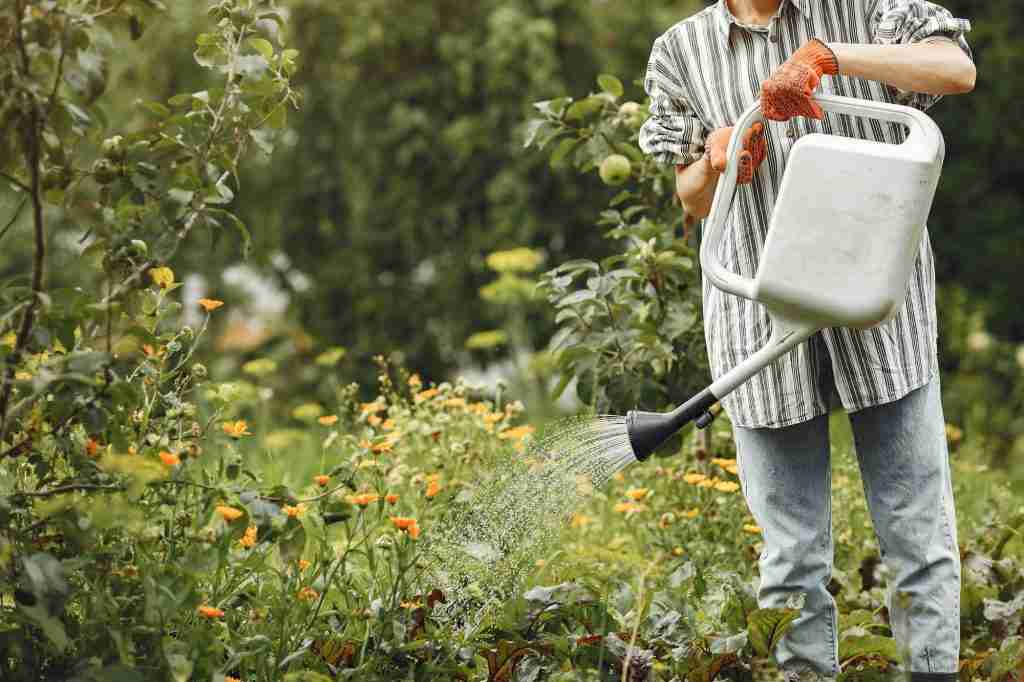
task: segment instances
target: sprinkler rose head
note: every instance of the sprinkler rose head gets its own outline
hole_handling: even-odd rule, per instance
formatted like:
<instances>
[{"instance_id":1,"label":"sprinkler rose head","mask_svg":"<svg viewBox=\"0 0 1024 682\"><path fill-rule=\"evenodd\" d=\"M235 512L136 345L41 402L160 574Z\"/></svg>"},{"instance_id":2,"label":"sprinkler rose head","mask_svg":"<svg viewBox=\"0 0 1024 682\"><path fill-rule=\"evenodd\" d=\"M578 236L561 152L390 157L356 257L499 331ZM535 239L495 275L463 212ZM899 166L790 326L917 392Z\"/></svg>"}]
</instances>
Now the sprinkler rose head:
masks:
<instances>
[{"instance_id":1,"label":"sprinkler rose head","mask_svg":"<svg viewBox=\"0 0 1024 682\"><path fill-rule=\"evenodd\" d=\"M662 444L691 421L698 420L698 425L702 428L711 422L708 410L719 400L708 388L671 412L666 413L631 411L626 416L626 427L633 453L637 460L645 460Z\"/></svg>"}]
</instances>

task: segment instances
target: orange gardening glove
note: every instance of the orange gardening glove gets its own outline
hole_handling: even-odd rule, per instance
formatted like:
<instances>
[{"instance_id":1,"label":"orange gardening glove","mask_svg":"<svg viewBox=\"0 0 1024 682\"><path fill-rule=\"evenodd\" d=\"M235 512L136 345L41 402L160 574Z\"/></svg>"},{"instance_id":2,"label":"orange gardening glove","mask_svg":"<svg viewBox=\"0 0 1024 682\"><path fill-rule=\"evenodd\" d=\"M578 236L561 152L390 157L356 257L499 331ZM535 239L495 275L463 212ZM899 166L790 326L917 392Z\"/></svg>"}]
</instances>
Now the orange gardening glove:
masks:
<instances>
[{"instance_id":1,"label":"orange gardening glove","mask_svg":"<svg viewBox=\"0 0 1024 682\"><path fill-rule=\"evenodd\" d=\"M764 125L759 122L753 124L747 131L742 139L743 149L739 156L739 169L737 179L737 184L751 184L755 172L764 160L767 153L767 147L764 135ZM714 171L721 173L726 169L727 160L726 153L734 127L725 127L714 130L707 138L705 142L705 155L709 160Z\"/></svg>"},{"instance_id":2,"label":"orange gardening glove","mask_svg":"<svg viewBox=\"0 0 1024 682\"><path fill-rule=\"evenodd\" d=\"M773 75L762 84L761 95L762 112L767 119L777 121L786 121L795 116L801 116L818 119L823 118L824 112L811 98L820 81L822 75L836 75L839 71L838 63L834 53L825 43L817 39L811 39L775 71Z\"/></svg>"}]
</instances>

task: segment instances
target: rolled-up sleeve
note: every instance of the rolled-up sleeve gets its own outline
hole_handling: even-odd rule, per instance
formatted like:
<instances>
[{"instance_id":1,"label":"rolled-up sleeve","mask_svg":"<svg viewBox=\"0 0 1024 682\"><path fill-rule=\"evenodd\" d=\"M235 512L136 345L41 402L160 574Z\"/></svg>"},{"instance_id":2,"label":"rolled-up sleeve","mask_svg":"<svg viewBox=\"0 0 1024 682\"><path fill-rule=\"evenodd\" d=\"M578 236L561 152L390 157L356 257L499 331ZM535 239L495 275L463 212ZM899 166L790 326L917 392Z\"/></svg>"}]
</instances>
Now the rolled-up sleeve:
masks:
<instances>
[{"instance_id":1,"label":"rolled-up sleeve","mask_svg":"<svg viewBox=\"0 0 1024 682\"><path fill-rule=\"evenodd\" d=\"M682 72L674 62L666 42L666 36L662 36L655 41L645 75L645 90L651 99L650 110L651 115L641 129L639 141L641 149L660 163L668 165L688 165L699 159L704 154L704 143L708 132L694 111L686 95Z\"/></svg>"},{"instance_id":2,"label":"rolled-up sleeve","mask_svg":"<svg viewBox=\"0 0 1024 682\"><path fill-rule=\"evenodd\" d=\"M902 45L923 42L936 38L946 38L958 44L970 58L974 58L965 36L972 29L969 20L954 17L949 11L937 4L924 0L877 0L870 18L873 39L876 44L891 45ZM934 95L897 90L897 102L923 110L927 110L941 99L941 95Z\"/></svg>"}]
</instances>

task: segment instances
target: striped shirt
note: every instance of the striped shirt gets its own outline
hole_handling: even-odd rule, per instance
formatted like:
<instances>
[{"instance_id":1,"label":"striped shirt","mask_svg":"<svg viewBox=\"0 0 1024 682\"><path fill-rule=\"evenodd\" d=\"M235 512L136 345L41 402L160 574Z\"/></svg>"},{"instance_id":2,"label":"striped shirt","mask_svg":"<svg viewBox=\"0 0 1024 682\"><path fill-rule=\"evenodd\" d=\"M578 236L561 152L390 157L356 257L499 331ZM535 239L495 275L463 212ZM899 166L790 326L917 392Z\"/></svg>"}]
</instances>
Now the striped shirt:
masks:
<instances>
[{"instance_id":1,"label":"striped shirt","mask_svg":"<svg viewBox=\"0 0 1024 682\"><path fill-rule=\"evenodd\" d=\"M971 56L965 37L971 23L926 0L784 0L768 27L739 24L724 0L717 3L675 25L655 41L646 72L645 87L651 99L651 116L640 132L640 146L645 152L664 164L691 164L703 155L706 136L719 127L731 126L759 96L761 83L794 52L812 38L841 43L907 44L941 38L954 40ZM937 376L936 319L933 254L926 230L903 305L890 321L866 331L830 327L771 364L724 399L724 406L735 425L752 428L788 426L828 412L827 397L818 384L818 361L830 361L835 384L845 409L852 411L897 400ZM823 121L801 118L767 125L768 155L751 184L739 187L725 230L720 257L725 267L746 277L754 277L789 151L800 136L817 132L901 144L905 130L894 124L827 112ZM719 291L705 277L703 287L705 334L712 374L717 378L762 347L769 339L772 324L763 305ZM883 83L843 76L823 77L820 92L907 105L926 110L940 97L900 91Z\"/></svg>"}]
</instances>

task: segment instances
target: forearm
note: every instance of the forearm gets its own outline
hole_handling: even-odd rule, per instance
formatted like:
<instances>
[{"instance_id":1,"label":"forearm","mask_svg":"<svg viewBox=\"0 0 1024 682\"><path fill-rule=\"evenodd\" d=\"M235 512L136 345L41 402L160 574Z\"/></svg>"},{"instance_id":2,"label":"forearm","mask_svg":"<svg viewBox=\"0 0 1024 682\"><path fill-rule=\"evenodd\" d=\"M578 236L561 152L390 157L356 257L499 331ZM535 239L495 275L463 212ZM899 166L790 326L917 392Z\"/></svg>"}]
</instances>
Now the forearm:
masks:
<instances>
[{"instance_id":1,"label":"forearm","mask_svg":"<svg viewBox=\"0 0 1024 682\"><path fill-rule=\"evenodd\" d=\"M905 45L870 45L839 43L829 43L828 47L835 53L841 74L883 82L904 91L936 95L960 94L972 91L975 85L976 71L974 64L958 45L951 41L937 41Z\"/></svg>"},{"instance_id":2,"label":"forearm","mask_svg":"<svg viewBox=\"0 0 1024 682\"><path fill-rule=\"evenodd\" d=\"M708 159L704 157L689 165L676 167L676 190L685 211L690 216L701 219L705 218L709 214L720 174L712 168Z\"/></svg>"}]
</instances>

